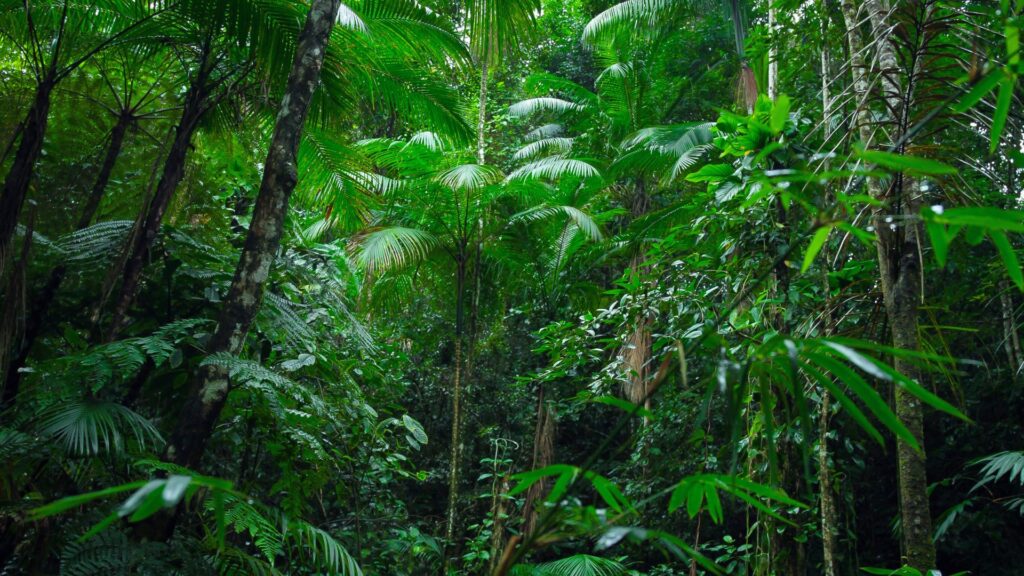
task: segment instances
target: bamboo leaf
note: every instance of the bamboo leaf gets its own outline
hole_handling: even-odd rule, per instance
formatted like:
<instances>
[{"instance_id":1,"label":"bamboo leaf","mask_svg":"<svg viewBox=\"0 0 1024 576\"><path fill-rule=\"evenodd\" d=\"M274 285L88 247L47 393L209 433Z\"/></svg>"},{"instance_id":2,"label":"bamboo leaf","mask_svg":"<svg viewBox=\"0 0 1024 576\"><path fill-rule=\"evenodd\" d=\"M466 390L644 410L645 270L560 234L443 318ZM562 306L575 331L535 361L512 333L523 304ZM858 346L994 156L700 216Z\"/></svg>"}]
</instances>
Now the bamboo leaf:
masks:
<instances>
[{"instance_id":1,"label":"bamboo leaf","mask_svg":"<svg viewBox=\"0 0 1024 576\"><path fill-rule=\"evenodd\" d=\"M957 169L941 162L925 158L874 150L864 150L859 153L860 157L866 161L888 169L906 172L912 174L929 176L957 174Z\"/></svg>"},{"instance_id":2,"label":"bamboo leaf","mask_svg":"<svg viewBox=\"0 0 1024 576\"><path fill-rule=\"evenodd\" d=\"M818 227L809 243L800 272L805 272L809 269L815 258L827 241L830 233L832 229L831 225Z\"/></svg>"}]
</instances>

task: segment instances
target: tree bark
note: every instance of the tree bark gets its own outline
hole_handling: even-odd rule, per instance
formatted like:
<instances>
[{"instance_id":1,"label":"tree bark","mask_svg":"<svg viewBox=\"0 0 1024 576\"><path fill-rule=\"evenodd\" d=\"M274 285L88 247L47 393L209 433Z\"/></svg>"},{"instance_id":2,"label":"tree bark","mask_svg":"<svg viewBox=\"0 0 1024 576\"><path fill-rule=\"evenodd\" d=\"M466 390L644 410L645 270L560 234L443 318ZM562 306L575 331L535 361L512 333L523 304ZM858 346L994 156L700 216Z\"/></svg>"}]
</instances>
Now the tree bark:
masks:
<instances>
[{"instance_id":1,"label":"tree bark","mask_svg":"<svg viewBox=\"0 0 1024 576\"><path fill-rule=\"evenodd\" d=\"M822 387L819 409L818 453L819 505L822 545L822 564L823 576L837 576L839 547L838 542L838 511L833 485L832 470L829 463L828 433L831 414L829 391ZM825 0L821 0L818 5L821 21L821 32L822 44L820 58L823 129L824 138L827 142L831 138L832 114L832 104L830 92L831 70L831 53L828 39L829 25L828 11ZM821 271L822 290L825 297L824 324L824 337L830 337L835 333L836 321L831 294L829 280L830 264L832 260L827 238L821 253L821 259L825 263ZM826 205L831 205L835 196L830 189L826 189Z\"/></svg>"},{"instance_id":2,"label":"tree bark","mask_svg":"<svg viewBox=\"0 0 1024 576\"><path fill-rule=\"evenodd\" d=\"M116 298L105 341L110 342L117 338L124 326L128 310L134 298L152 246L156 238L173 194L183 178L192 137L198 128L199 123L208 108L208 98L211 87L209 83L215 61L209 39L203 46L198 69L186 93L181 116L156 189L138 225L129 238L120 289Z\"/></svg>"},{"instance_id":3,"label":"tree bark","mask_svg":"<svg viewBox=\"0 0 1024 576\"><path fill-rule=\"evenodd\" d=\"M56 81L53 74L49 74L37 85L33 103L24 121L21 140L10 169L4 182L3 193L0 197L0 278L3 277L13 244L14 235L18 220L32 180L35 166L40 156L45 137L52 94Z\"/></svg>"},{"instance_id":4,"label":"tree bark","mask_svg":"<svg viewBox=\"0 0 1024 576\"><path fill-rule=\"evenodd\" d=\"M31 349L42 330L47 313L67 273L67 266L63 263L56 266L51 272L46 284L35 299L27 316L23 337L17 345L11 361L7 367L3 385L17 390L20 385L21 369L27 361ZM90 225L102 201L109 179L123 146L125 136L133 118L127 114L121 114L111 132L110 139L102 165L78 222L75 230L82 230Z\"/></svg>"},{"instance_id":5,"label":"tree bark","mask_svg":"<svg viewBox=\"0 0 1024 576\"><path fill-rule=\"evenodd\" d=\"M36 210L33 208L26 226L25 238L22 243L20 255L8 279L2 308L3 320L3 328L0 332L0 374L5 374L13 363L8 353L13 349L18 349L22 344L24 323L26 320L24 310L25 301L26 269L33 239ZM13 404L19 391L18 381L3 383L0 398L0 410L5 409Z\"/></svg>"},{"instance_id":6,"label":"tree bark","mask_svg":"<svg viewBox=\"0 0 1024 576\"><path fill-rule=\"evenodd\" d=\"M77 225L78 230L84 229L90 225L98 210L104 196L107 185L122 149L126 134L133 121L133 117L129 111L123 111L118 117L110 135L110 139L104 159L92 189Z\"/></svg>"},{"instance_id":7,"label":"tree bark","mask_svg":"<svg viewBox=\"0 0 1024 576\"><path fill-rule=\"evenodd\" d=\"M537 394L537 408L531 468L535 470L551 465L554 461L555 415L546 402L544 385L540 383ZM523 509L524 521L522 532L524 536L529 537L536 528L537 518L537 503L543 500L546 495L549 483L547 479L541 479L531 485L527 492Z\"/></svg>"},{"instance_id":8,"label":"tree bark","mask_svg":"<svg viewBox=\"0 0 1024 576\"><path fill-rule=\"evenodd\" d=\"M319 83L326 50L340 5L339 0L314 0L308 13L298 44L271 142L260 189L246 241L230 288L221 311L217 328L208 346L208 352L236 355L242 350L247 334L258 311L267 279L279 248L290 197L297 182L297 154L310 102ZM192 468L198 467L213 428L227 399L231 384L227 371L212 365L199 369L195 383L168 444L165 457L172 462Z\"/></svg>"},{"instance_id":9,"label":"tree bark","mask_svg":"<svg viewBox=\"0 0 1024 576\"><path fill-rule=\"evenodd\" d=\"M462 443L461 427L462 423L462 369L464 298L466 267L465 249L461 247L457 259L456 287L455 360L452 395L452 417L449 474L449 489L446 519L445 537L449 546L453 543L456 531L458 499L458 487L461 469Z\"/></svg>"},{"instance_id":10,"label":"tree bark","mask_svg":"<svg viewBox=\"0 0 1024 576\"><path fill-rule=\"evenodd\" d=\"M874 211L874 225L878 235L877 250L880 282L894 348L918 350L918 308L923 279L919 255L920 243L917 224L903 218L917 213L920 201L916 183L896 173L887 187L878 178L868 178L869 193L883 204ZM897 440L897 452L903 557L906 564L923 572L935 568L935 548L931 537L932 527L927 488L923 430L923 407L918 399L900 387L895 388L895 412L921 446L920 453L902 440ZM887 19L888 7L878 0L865 0L864 4L873 32L880 71L882 96L885 106L885 120L898 127L893 138L901 136L908 105L900 88L900 70ZM872 145L872 120L868 105L870 97L862 53L864 46L858 25L859 14L853 0L842 0L842 8L847 27L855 89L859 102L856 118L861 139L867 147ZM902 375L919 381L920 373L916 365L896 357L893 365Z\"/></svg>"},{"instance_id":11,"label":"tree bark","mask_svg":"<svg viewBox=\"0 0 1024 576\"><path fill-rule=\"evenodd\" d=\"M772 0L768 1L768 28L769 38L768 61L767 88L767 95L773 102L779 96L779 79L778 50L776 45L778 38L776 20L776 9L773 4Z\"/></svg>"}]
</instances>

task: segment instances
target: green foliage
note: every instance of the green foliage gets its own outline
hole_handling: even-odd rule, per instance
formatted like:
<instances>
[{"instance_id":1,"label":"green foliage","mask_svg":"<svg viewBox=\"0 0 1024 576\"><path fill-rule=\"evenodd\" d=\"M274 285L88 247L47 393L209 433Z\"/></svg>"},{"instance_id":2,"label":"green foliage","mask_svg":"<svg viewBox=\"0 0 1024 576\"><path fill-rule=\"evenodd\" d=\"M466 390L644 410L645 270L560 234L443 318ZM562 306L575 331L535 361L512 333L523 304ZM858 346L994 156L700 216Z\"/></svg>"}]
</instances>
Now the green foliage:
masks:
<instances>
[{"instance_id":1,"label":"green foliage","mask_svg":"<svg viewBox=\"0 0 1024 576\"><path fill-rule=\"evenodd\" d=\"M265 248L261 298L229 291L267 203L260 184L309 2L228 0L140 3L0 2L0 172L11 173L36 112L46 121L25 204L16 210L14 248L0 263L0 572L69 574L618 575L853 573L916 575L934 569L1010 575L1024 507L1024 456L1006 446L1022 432L1020 317L1022 211L1019 95L1021 2L977 3L820 3L657 0L355 0L341 4L298 146L298 162L280 176L296 188L280 211L283 233ZM925 461L919 488L930 512L938 565L860 569L857 561L883 566L905 562L901 469ZM120 337L106 339L130 241L142 233L153 242ZM209 67L207 99L183 161L168 152L202 62ZM157 228L140 229L166 163L182 175ZM214 335L237 320L239 303L259 305L255 320L226 347ZM175 451L191 440L204 445L194 471L175 463ZM227 396L196 394L207 371L225 375ZM127 128L104 184L99 177L117 125ZM218 414L208 429L181 419L198 408ZM55 85L45 108L32 108L37 91ZM461 413L452 413L457 373Z\"/></svg>"}]
</instances>

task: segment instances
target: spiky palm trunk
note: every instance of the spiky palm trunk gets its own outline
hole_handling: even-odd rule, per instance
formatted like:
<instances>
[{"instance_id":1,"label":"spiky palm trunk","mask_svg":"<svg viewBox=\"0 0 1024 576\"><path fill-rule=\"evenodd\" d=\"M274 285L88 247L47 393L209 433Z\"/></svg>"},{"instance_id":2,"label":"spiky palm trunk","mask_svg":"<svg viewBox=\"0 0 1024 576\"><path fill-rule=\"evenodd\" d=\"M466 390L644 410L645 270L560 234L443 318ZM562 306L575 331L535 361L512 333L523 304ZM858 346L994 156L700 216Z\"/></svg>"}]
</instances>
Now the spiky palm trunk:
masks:
<instances>
[{"instance_id":1,"label":"spiky palm trunk","mask_svg":"<svg viewBox=\"0 0 1024 576\"><path fill-rule=\"evenodd\" d=\"M232 282L221 311L216 330L207 348L211 354L224 353L235 355L240 353L261 302L265 285L279 248L290 198L297 181L297 154L310 102L318 84L329 40L340 6L339 0L313 0L299 38L295 56L271 141L262 181L245 244ZM199 372L168 445L166 455L170 461L193 468L198 466L213 428L228 397L230 382L227 371L220 367L204 366Z\"/></svg>"}]
</instances>

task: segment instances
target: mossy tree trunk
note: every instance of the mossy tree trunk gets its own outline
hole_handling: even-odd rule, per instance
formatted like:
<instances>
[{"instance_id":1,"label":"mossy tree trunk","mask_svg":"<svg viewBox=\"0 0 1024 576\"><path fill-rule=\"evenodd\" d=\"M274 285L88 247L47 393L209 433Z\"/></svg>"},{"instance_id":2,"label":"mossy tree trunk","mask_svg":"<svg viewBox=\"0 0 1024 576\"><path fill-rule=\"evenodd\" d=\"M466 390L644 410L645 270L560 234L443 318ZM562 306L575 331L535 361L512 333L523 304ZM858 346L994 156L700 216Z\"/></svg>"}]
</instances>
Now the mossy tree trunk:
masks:
<instances>
[{"instance_id":1,"label":"mossy tree trunk","mask_svg":"<svg viewBox=\"0 0 1024 576\"><path fill-rule=\"evenodd\" d=\"M234 277L220 313L217 327L207 348L209 353L239 355L258 311L269 274L279 248L291 195L297 183L297 154L311 99L318 85L328 43L340 6L339 0L313 0L300 36L281 107L277 117L260 188L247 237ZM200 369L167 448L167 460L192 468L198 467L213 428L228 397L230 381L227 371L221 367L207 366Z\"/></svg>"}]
</instances>

